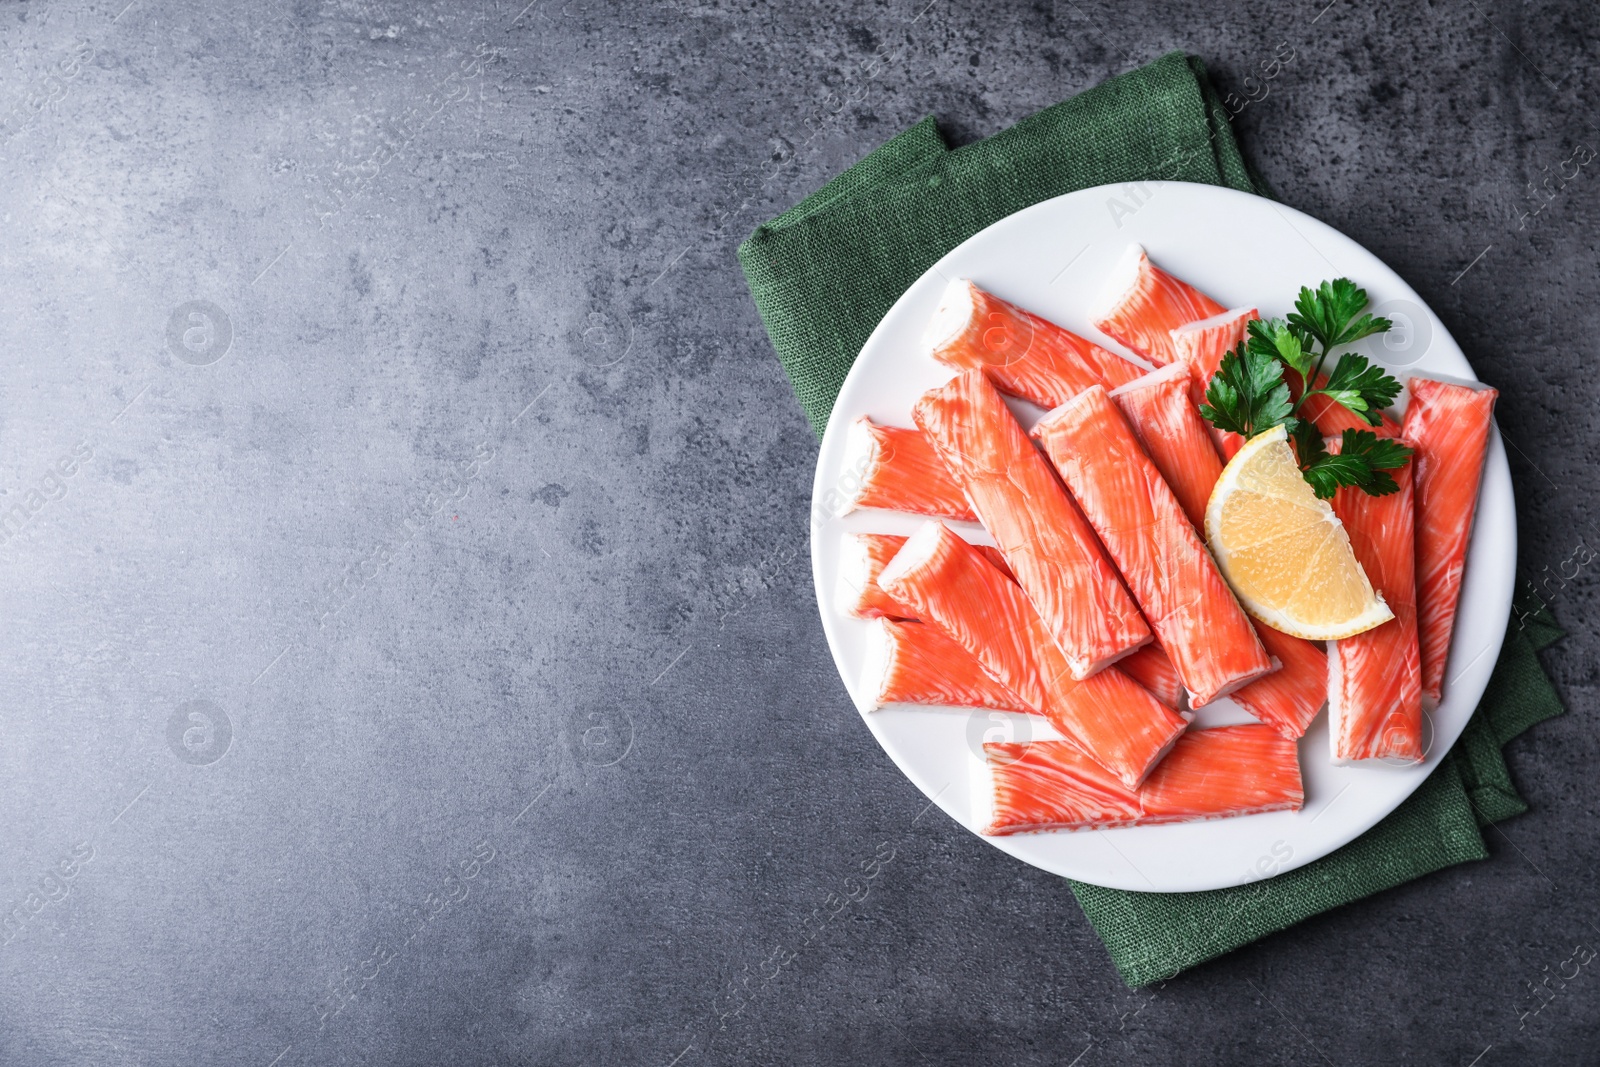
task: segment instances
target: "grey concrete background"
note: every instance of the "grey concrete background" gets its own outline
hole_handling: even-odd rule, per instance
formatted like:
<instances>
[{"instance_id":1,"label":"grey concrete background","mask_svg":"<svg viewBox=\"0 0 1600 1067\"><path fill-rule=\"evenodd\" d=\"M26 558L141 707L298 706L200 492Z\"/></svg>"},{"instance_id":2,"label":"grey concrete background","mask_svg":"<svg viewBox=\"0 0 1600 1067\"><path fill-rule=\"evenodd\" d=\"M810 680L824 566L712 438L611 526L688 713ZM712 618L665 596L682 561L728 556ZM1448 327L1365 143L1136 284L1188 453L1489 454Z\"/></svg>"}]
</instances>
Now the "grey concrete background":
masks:
<instances>
[{"instance_id":1,"label":"grey concrete background","mask_svg":"<svg viewBox=\"0 0 1600 1067\"><path fill-rule=\"evenodd\" d=\"M1568 162L1595 150L1596 8L1579 3L1147 2L605 5L591 0L512 2L76 0L1 8L0 511L23 514L0 547L0 868L11 917L0 950L0 1063L41 1064L1043 1063L1591 1063L1600 1061L1600 977L1587 968L1520 1019L1577 945L1600 947L1594 661L1597 269L1600 171ZM1233 92L1286 41L1297 56L1238 120L1246 151L1284 198L1367 244L1418 288L1496 387L1519 493L1522 567L1573 634L1547 658L1572 713L1511 746L1511 764L1533 810L1490 836L1496 855L1322 917L1147 992L1124 989L1063 884L988 847L933 810L880 752L847 703L817 623L804 538L814 443L763 334L732 255L746 232L926 113L968 141L1176 47L1201 55Z\"/></svg>"}]
</instances>

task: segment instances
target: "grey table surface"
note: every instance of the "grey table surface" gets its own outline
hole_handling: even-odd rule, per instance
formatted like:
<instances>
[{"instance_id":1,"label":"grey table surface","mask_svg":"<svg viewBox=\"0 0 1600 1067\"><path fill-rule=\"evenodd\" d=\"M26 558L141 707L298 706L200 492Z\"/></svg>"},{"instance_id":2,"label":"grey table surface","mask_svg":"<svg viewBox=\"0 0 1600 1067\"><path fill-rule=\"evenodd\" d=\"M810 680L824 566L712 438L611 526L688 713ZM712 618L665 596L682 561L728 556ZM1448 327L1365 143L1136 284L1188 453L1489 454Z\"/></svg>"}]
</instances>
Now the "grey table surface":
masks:
<instances>
[{"instance_id":1,"label":"grey table surface","mask_svg":"<svg viewBox=\"0 0 1600 1067\"><path fill-rule=\"evenodd\" d=\"M9 901L0 940L0 1064L58 1064L1040 1063L1600 1063L1600 974L1539 985L1600 940L1594 670L1597 273L1595 151L1597 8L1579 3L1144 2L608 5L588 0L507 3L74 1L0 8L1 175L0 584L0 864ZM1200 55L1230 91L1287 41L1297 56L1237 121L1246 151L1283 198L1365 243L1416 287L1495 386L1517 486L1522 567L1572 634L1545 658L1572 712L1511 745L1509 761L1533 809L1489 835L1493 856L1328 914L1145 992L1125 989L1062 881L1006 858L926 804L872 741L847 699L822 638L809 576L806 513L815 445L765 337L733 257L738 239L903 128L931 112L954 142L972 140L1174 48ZM847 886L874 855L887 858L863 900Z\"/></svg>"}]
</instances>

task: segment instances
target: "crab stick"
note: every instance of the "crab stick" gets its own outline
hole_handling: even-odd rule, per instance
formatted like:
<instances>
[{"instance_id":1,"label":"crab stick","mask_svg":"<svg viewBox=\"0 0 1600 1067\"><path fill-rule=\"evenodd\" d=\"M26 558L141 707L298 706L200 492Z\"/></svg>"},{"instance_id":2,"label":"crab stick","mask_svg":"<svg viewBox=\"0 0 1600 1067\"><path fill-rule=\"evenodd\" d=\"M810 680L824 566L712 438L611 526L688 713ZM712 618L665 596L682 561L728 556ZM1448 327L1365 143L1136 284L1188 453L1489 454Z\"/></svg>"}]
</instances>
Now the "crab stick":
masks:
<instances>
[{"instance_id":1,"label":"crab stick","mask_svg":"<svg viewBox=\"0 0 1600 1067\"><path fill-rule=\"evenodd\" d=\"M1118 662L1118 668L1142 686L1166 706L1175 710L1182 710L1185 705L1185 692L1181 681L1169 658L1157 643L1153 642L1140 648Z\"/></svg>"},{"instance_id":2,"label":"crab stick","mask_svg":"<svg viewBox=\"0 0 1600 1067\"><path fill-rule=\"evenodd\" d=\"M937 628L920 622L880 619L875 622L869 640L869 655L862 682L872 708L901 704L978 708L1027 713L1022 701L988 674L971 654Z\"/></svg>"},{"instance_id":3,"label":"crab stick","mask_svg":"<svg viewBox=\"0 0 1600 1067\"><path fill-rule=\"evenodd\" d=\"M1407 383L1411 398L1404 417L1402 436L1415 448L1414 465L1418 621L1424 706L1432 709L1440 700L1469 539L1498 391L1414 377Z\"/></svg>"},{"instance_id":4,"label":"crab stick","mask_svg":"<svg viewBox=\"0 0 1600 1067\"><path fill-rule=\"evenodd\" d=\"M1170 364L1178 357L1170 333L1177 327L1224 313L1224 307L1208 296L1153 264L1141 246L1132 243L1114 269L1107 285L1104 310L1092 319L1095 327L1141 356L1158 365Z\"/></svg>"},{"instance_id":5,"label":"crab stick","mask_svg":"<svg viewBox=\"0 0 1600 1067\"><path fill-rule=\"evenodd\" d=\"M1093 386L1042 418L1034 432L1120 571L1188 691L1191 707L1200 707L1275 669L1250 623L1169 486L1139 444L1127 422L1102 386Z\"/></svg>"},{"instance_id":6,"label":"crab stick","mask_svg":"<svg viewBox=\"0 0 1600 1067\"><path fill-rule=\"evenodd\" d=\"M1330 643L1328 702L1332 756L1336 764L1379 757L1414 763L1423 759L1421 676L1415 594L1415 548L1412 469L1410 464L1391 472L1399 491L1375 497L1358 488L1340 488L1331 502L1348 535L1353 552L1377 592L1381 594L1395 617L1369 631ZM1341 441L1329 438L1329 452L1337 455Z\"/></svg>"},{"instance_id":7,"label":"crab stick","mask_svg":"<svg viewBox=\"0 0 1600 1067\"><path fill-rule=\"evenodd\" d=\"M1303 735L1326 701L1328 682L1329 660L1320 644L1287 634L1252 620L1252 624L1268 655L1279 664L1279 669L1233 692L1231 698L1257 718L1293 739Z\"/></svg>"},{"instance_id":8,"label":"crab stick","mask_svg":"<svg viewBox=\"0 0 1600 1067\"><path fill-rule=\"evenodd\" d=\"M1139 790L1144 823L1164 823L1299 809L1305 803L1296 742L1269 727L1250 724L1196 730L1185 736Z\"/></svg>"},{"instance_id":9,"label":"crab stick","mask_svg":"<svg viewBox=\"0 0 1600 1067\"><path fill-rule=\"evenodd\" d=\"M1174 363L1110 393L1202 539L1206 504L1223 466L1187 390L1192 384L1192 365ZM1257 717L1293 738L1302 736L1325 701L1327 690L1327 657L1318 645L1251 621L1268 655L1279 663L1281 668L1231 693L1233 699Z\"/></svg>"},{"instance_id":10,"label":"crab stick","mask_svg":"<svg viewBox=\"0 0 1600 1067\"><path fill-rule=\"evenodd\" d=\"M983 372L970 371L923 395L914 407L913 418L932 441L965 490L979 519L996 541L1005 560L1065 657L1074 678L1085 678L1151 640L1151 633L1089 526Z\"/></svg>"},{"instance_id":11,"label":"crab stick","mask_svg":"<svg viewBox=\"0 0 1600 1067\"><path fill-rule=\"evenodd\" d=\"M883 568L905 543L906 536L872 533L846 534L841 557L841 601L852 616L865 619L878 618L915 619L914 612L884 592L878 584L877 579ZM1010 578L1011 573L997 549L990 546L976 546L985 557Z\"/></svg>"},{"instance_id":12,"label":"crab stick","mask_svg":"<svg viewBox=\"0 0 1600 1067\"><path fill-rule=\"evenodd\" d=\"M1054 408L1088 385L1102 384L1112 388L1141 375L1141 367L1059 326L987 292L964 278L950 282L924 336L934 359L958 371L982 369L1002 392L1025 399L1043 408Z\"/></svg>"},{"instance_id":13,"label":"crab stick","mask_svg":"<svg viewBox=\"0 0 1600 1067\"><path fill-rule=\"evenodd\" d=\"M1158 471L1165 479L1193 526L1203 530L1206 507L1222 468L1205 423L1191 397L1192 372L1187 365L1179 361L1144 376L1109 393Z\"/></svg>"},{"instance_id":14,"label":"crab stick","mask_svg":"<svg viewBox=\"0 0 1600 1067\"><path fill-rule=\"evenodd\" d=\"M885 509L967 521L976 521L964 495L929 440L918 429L879 425L864 416L852 423L847 439L846 472L857 483L847 511L857 508Z\"/></svg>"},{"instance_id":15,"label":"crab stick","mask_svg":"<svg viewBox=\"0 0 1600 1067\"><path fill-rule=\"evenodd\" d=\"M905 543L907 537L887 534L847 534L843 555L841 602L846 603L851 614L859 618L884 618L906 621L915 621L915 610L897 601L879 586L877 579L884 567ZM1118 663L1121 668L1162 703L1175 710L1183 709L1184 694L1181 683L1166 656L1153 643L1141 647ZM977 550L1010 580L1015 580L996 548L978 544ZM956 651L966 660L971 656L957 647ZM902 703L926 703L930 701L901 700Z\"/></svg>"},{"instance_id":16,"label":"crab stick","mask_svg":"<svg viewBox=\"0 0 1600 1067\"><path fill-rule=\"evenodd\" d=\"M1305 797L1294 741L1265 726L1249 724L1189 731L1138 790L1129 790L1065 741L984 744L989 781L976 783L974 795L984 833L991 835L1167 823L1301 809Z\"/></svg>"},{"instance_id":17,"label":"crab stick","mask_svg":"<svg viewBox=\"0 0 1600 1067\"><path fill-rule=\"evenodd\" d=\"M1081 681L1072 678L1069 664L1027 596L974 548L939 522L929 522L911 537L878 578L881 586L970 653L990 676L1019 697L1028 711L1043 715L1065 737L1128 788L1136 788L1182 734L1187 722L1120 671L1109 667Z\"/></svg>"},{"instance_id":18,"label":"crab stick","mask_svg":"<svg viewBox=\"0 0 1600 1067\"><path fill-rule=\"evenodd\" d=\"M1055 830L1093 829L1136 825L1143 814L1136 792L1085 754L1076 745L1062 741L1035 741L1027 743L990 742L983 745L987 775L974 776L972 795L980 833L995 836Z\"/></svg>"},{"instance_id":19,"label":"crab stick","mask_svg":"<svg viewBox=\"0 0 1600 1067\"><path fill-rule=\"evenodd\" d=\"M1187 364L1191 372L1190 392L1193 403L1197 406L1206 402L1205 394L1211 380L1220 367L1223 357L1246 340L1249 322L1260 317L1256 308L1236 308L1174 328L1169 334L1178 360ZM1224 459L1230 459L1245 442L1242 436L1207 425L1208 429Z\"/></svg>"},{"instance_id":20,"label":"crab stick","mask_svg":"<svg viewBox=\"0 0 1600 1067\"><path fill-rule=\"evenodd\" d=\"M1250 306L1225 310L1211 316L1186 323L1170 330L1170 339L1178 361L1186 363L1194 374L1191 392L1196 404L1203 402L1206 385L1219 369L1223 358L1248 338L1248 323L1259 318L1258 309Z\"/></svg>"}]
</instances>

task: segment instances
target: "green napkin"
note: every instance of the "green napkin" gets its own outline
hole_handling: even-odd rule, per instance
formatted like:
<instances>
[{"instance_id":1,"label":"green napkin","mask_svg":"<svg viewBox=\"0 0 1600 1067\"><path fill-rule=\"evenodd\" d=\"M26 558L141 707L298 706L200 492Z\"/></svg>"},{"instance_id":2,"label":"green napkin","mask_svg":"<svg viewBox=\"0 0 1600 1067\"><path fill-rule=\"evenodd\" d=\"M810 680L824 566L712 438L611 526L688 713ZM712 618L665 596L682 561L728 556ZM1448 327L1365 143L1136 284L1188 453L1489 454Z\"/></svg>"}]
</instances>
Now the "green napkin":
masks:
<instances>
[{"instance_id":1,"label":"green napkin","mask_svg":"<svg viewBox=\"0 0 1600 1067\"><path fill-rule=\"evenodd\" d=\"M899 135L791 210L757 229L738 253L757 307L802 405L819 437L845 376L870 333L904 291L946 252L988 225L1042 200L1090 186L1160 178L1226 186L1245 191L1266 192L1244 163L1228 123L1228 115L1197 61L1176 53L1045 110L982 142L948 150L930 117Z\"/></svg>"},{"instance_id":2,"label":"green napkin","mask_svg":"<svg viewBox=\"0 0 1600 1067\"><path fill-rule=\"evenodd\" d=\"M805 412L820 436L845 376L869 334L901 294L947 251L986 226L1036 202L1085 187L1158 178L1206 183L1267 194L1238 151L1225 110L1198 60L1176 52L1030 117L992 138L951 151L929 118L902 133L792 209L756 230L738 254L759 312ZM1528 726L1564 711L1534 653L1562 635L1542 605L1521 602L1481 706L1449 757L1391 817L1328 857L1274 878L1224 890L1184 894L1136 893L1071 882L1073 891L1129 985L1156 982L1315 914L1456 863L1487 857L1480 826L1527 810L1508 774L1501 747Z\"/></svg>"}]
</instances>

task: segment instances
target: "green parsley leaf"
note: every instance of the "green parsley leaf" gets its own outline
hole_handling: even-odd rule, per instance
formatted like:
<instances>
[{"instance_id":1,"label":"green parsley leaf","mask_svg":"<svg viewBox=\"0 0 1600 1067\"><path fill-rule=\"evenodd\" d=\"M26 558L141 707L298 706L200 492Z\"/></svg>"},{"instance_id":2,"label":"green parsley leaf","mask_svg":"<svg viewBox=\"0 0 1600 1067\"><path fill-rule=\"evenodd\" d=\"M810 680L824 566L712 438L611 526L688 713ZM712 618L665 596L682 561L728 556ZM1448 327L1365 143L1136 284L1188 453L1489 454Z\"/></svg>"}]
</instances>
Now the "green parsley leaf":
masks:
<instances>
[{"instance_id":1,"label":"green parsley leaf","mask_svg":"<svg viewBox=\"0 0 1600 1067\"><path fill-rule=\"evenodd\" d=\"M1398 485L1387 471L1402 467L1412 454L1412 449L1391 438L1379 438L1370 431L1347 429L1343 431L1339 454L1324 453L1310 465L1304 468L1304 474L1317 496L1324 499L1331 498L1339 487L1355 487L1372 496L1388 495L1398 490Z\"/></svg>"},{"instance_id":2,"label":"green parsley leaf","mask_svg":"<svg viewBox=\"0 0 1600 1067\"><path fill-rule=\"evenodd\" d=\"M1399 381L1361 355L1349 351L1339 355L1331 373L1323 376L1323 367L1335 348L1390 329L1390 320L1365 313L1369 295L1347 277L1322 282L1316 290L1302 287L1287 320L1251 320L1247 325L1247 339L1226 356L1208 385L1201 414L1217 428L1249 437L1282 424L1293 437L1299 463L1319 496L1327 498L1340 486L1357 486L1376 496L1397 491L1393 478L1383 472L1402 464L1410 451L1395 443L1370 444L1376 435L1352 438L1346 430L1340 455L1329 455L1314 423L1296 417L1301 406L1313 396L1325 396L1375 426L1382 424L1381 411L1393 404L1401 387ZM1284 373L1285 367L1299 375L1298 396L1292 394Z\"/></svg>"},{"instance_id":3,"label":"green parsley leaf","mask_svg":"<svg viewBox=\"0 0 1600 1067\"><path fill-rule=\"evenodd\" d=\"M1278 319L1268 320L1256 319L1247 324L1248 337L1247 346L1250 350L1264 353L1280 360L1303 378L1309 374L1316 357L1310 345L1306 343L1309 339L1299 330Z\"/></svg>"},{"instance_id":4,"label":"green parsley leaf","mask_svg":"<svg viewBox=\"0 0 1600 1067\"><path fill-rule=\"evenodd\" d=\"M1344 345L1374 334L1385 332L1392 326L1391 320L1381 317L1375 317L1369 314L1363 314L1358 320L1348 325L1341 333L1334 345Z\"/></svg>"},{"instance_id":5,"label":"green parsley leaf","mask_svg":"<svg viewBox=\"0 0 1600 1067\"><path fill-rule=\"evenodd\" d=\"M1320 343L1326 350L1345 342L1341 339L1354 318L1363 311L1367 303L1367 294L1346 277L1322 283L1316 291L1302 287L1295 303L1296 311L1288 316L1289 324L1300 328Z\"/></svg>"},{"instance_id":6,"label":"green parsley leaf","mask_svg":"<svg viewBox=\"0 0 1600 1067\"><path fill-rule=\"evenodd\" d=\"M1401 387L1401 383L1359 354L1347 352L1341 356L1323 387L1318 392L1324 393L1353 412L1360 415L1371 425L1381 425L1380 411L1393 403Z\"/></svg>"},{"instance_id":7,"label":"green parsley leaf","mask_svg":"<svg viewBox=\"0 0 1600 1067\"><path fill-rule=\"evenodd\" d=\"M1303 469L1312 467L1326 455L1326 451L1322 432L1311 420L1296 419L1294 426L1289 430L1300 465Z\"/></svg>"},{"instance_id":8,"label":"green parsley leaf","mask_svg":"<svg viewBox=\"0 0 1600 1067\"><path fill-rule=\"evenodd\" d=\"M1243 341L1233 351L1224 356L1206 391L1207 403L1201 406L1201 414L1219 429L1249 437L1290 421L1292 406L1288 385L1283 379L1282 366L1274 356L1261 351L1251 351Z\"/></svg>"}]
</instances>

